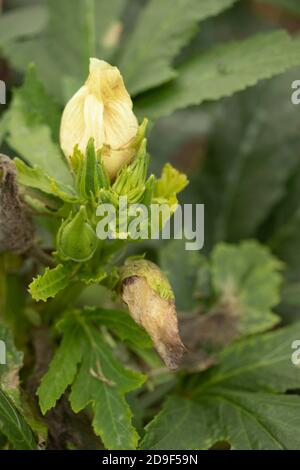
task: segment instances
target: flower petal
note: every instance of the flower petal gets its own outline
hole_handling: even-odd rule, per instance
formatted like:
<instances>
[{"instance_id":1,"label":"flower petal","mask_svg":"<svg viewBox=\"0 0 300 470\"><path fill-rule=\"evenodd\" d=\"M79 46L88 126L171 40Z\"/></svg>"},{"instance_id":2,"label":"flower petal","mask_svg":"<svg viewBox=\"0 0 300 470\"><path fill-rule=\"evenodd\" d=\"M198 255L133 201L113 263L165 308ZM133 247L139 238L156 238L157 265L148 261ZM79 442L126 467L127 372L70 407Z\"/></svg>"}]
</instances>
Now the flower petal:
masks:
<instances>
[{"instance_id":1,"label":"flower petal","mask_svg":"<svg viewBox=\"0 0 300 470\"><path fill-rule=\"evenodd\" d=\"M68 158L72 155L75 145L81 142L85 132L84 110L85 100L88 93L88 89L84 86L79 89L79 90L71 99L67 104L64 110L62 117L60 132L60 144L63 151L66 157Z\"/></svg>"}]
</instances>

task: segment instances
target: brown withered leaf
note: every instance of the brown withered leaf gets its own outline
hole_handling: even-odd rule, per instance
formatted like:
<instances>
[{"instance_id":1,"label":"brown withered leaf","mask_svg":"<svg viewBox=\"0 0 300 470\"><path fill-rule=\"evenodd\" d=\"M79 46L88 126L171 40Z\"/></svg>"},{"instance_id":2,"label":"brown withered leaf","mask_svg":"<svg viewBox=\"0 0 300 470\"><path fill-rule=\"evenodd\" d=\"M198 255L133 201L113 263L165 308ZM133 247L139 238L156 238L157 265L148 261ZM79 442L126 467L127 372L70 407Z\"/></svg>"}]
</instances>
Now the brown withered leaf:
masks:
<instances>
[{"instance_id":1,"label":"brown withered leaf","mask_svg":"<svg viewBox=\"0 0 300 470\"><path fill-rule=\"evenodd\" d=\"M194 349L200 346L214 350L218 350L222 348L238 337L238 329L237 331L238 317L225 310L218 309L204 315L195 314L189 315L182 315L180 321L180 328L181 334L188 348Z\"/></svg>"},{"instance_id":2,"label":"brown withered leaf","mask_svg":"<svg viewBox=\"0 0 300 470\"><path fill-rule=\"evenodd\" d=\"M149 285L147 281L144 277L136 276L132 276L125 279L122 286L122 298L127 305L130 313L135 322L142 326L148 333L153 341L155 348L169 369L174 370L179 367L185 348L179 336L178 324L174 299L162 299Z\"/></svg>"},{"instance_id":3,"label":"brown withered leaf","mask_svg":"<svg viewBox=\"0 0 300 470\"><path fill-rule=\"evenodd\" d=\"M18 188L15 165L7 156L0 154L0 253L11 251L21 254L26 252L33 245L33 227L25 205L21 199Z\"/></svg>"},{"instance_id":4,"label":"brown withered leaf","mask_svg":"<svg viewBox=\"0 0 300 470\"><path fill-rule=\"evenodd\" d=\"M180 332L182 338L187 348L187 352L182 363L182 368L193 371L203 371L217 362L217 352L222 349L233 341L239 337L238 327L238 316L229 308L224 305L217 308L206 314L202 314L198 312L182 315L179 320Z\"/></svg>"}]
</instances>

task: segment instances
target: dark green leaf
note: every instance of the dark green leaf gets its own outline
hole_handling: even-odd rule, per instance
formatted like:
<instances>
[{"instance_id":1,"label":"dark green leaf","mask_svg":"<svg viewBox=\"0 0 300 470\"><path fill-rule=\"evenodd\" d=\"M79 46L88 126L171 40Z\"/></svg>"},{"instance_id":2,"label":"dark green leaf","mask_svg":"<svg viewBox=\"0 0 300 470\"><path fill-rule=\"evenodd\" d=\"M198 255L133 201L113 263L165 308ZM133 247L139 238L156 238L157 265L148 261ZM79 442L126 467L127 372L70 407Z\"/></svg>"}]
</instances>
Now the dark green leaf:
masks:
<instances>
[{"instance_id":1,"label":"dark green leaf","mask_svg":"<svg viewBox=\"0 0 300 470\"><path fill-rule=\"evenodd\" d=\"M203 54L197 55L186 63L182 64L178 70L178 78L171 83L138 99L136 105L139 115L149 117L153 119L170 114L174 110L193 105L198 105L207 100L216 100L222 97L229 96L238 91L254 85L260 80L270 78L281 73L294 66L299 65L300 59L300 43L298 39L293 39L283 30L269 33L260 34L243 41L233 42L213 48Z\"/></svg>"},{"instance_id":2,"label":"dark green leaf","mask_svg":"<svg viewBox=\"0 0 300 470\"><path fill-rule=\"evenodd\" d=\"M129 90L133 95L162 84L176 77L177 73L172 65L172 61L197 30L197 23L226 9L233 5L237 0L196 0L150 0L148 4L144 9L130 38L121 61L120 66Z\"/></svg>"},{"instance_id":3,"label":"dark green leaf","mask_svg":"<svg viewBox=\"0 0 300 470\"><path fill-rule=\"evenodd\" d=\"M291 358L292 350L291 345L299 334L300 328L299 323L290 327L230 346L220 355L220 365L202 374L195 374L177 395L168 399L162 410L146 428L146 435L143 441L143 449L207 449L217 442L228 441L232 449L254 450L283 449L299 449L298 429L300 422L300 400L298 396L290 396L281 394L288 389L299 388L300 384L299 368L292 364Z\"/></svg>"},{"instance_id":4,"label":"dark green leaf","mask_svg":"<svg viewBox=\"0 0 300 470\"><path fill-rule=\"evenodd\" d=\"M17 409L9 397L0 389L0 430L7 438L16 450L37 450L37 446L34 439L33 434L30 428L24 418Z\"/></svg>"}]
</instances>

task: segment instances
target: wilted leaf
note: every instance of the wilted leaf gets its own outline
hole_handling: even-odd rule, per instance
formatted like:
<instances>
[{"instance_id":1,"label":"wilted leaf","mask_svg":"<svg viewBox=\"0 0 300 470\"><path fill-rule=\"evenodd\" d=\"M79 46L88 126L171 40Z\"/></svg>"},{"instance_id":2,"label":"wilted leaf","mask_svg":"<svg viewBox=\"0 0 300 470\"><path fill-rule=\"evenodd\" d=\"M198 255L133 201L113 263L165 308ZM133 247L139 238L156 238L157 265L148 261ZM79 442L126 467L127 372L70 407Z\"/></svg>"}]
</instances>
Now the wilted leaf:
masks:
<instances>
[{"instance_id":1,"label":"wilted leaf","mask_svg":"<svg viewBox=\"0 0 300 470\"><path fill-rule=\"evenodd\" d=\"M232 246L224 244L218 244L212 254L212 283L218 298L217 304L213 309L221 311L226 310L229 316L236 318L238 334L254 334L272 327L279 321L278 317L270 310L280 302L280 288L282 277L280 273L281 263L272 255L268 249L254 241L246 241L237 246Z\"/></svg>"},{"instance_id":2,"label":"wilted leaf","mask_svg":"<svg viewBox=\"0 0 300 470\"><path fill-rule=\"evenodd\" d=\"M19 253L23 253L31 248L33 241L33 226L24 204L20 197L17 180L15 165L9 158L4 155L0 154L0 253L8 251L13 251Z\"/></svg>"}]
</instances>

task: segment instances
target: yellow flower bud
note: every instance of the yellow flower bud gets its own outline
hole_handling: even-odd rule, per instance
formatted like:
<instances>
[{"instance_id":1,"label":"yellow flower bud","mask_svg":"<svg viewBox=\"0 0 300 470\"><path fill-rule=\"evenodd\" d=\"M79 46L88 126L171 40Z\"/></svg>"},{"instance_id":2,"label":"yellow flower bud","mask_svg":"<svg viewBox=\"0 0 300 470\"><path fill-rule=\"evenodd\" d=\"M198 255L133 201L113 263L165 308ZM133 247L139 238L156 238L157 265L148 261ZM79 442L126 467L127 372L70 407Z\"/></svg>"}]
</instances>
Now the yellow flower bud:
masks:
<instances>
[{"instance_id":1,"label":"yellow flower bud","mask_svg":"<svg viewBox=\"0 0 300 470\"><path fill-rule=\"evenodd\" d=\"M90 61L90 72L86 82L70 100L67 104L63 113L60 134L60 145L67 158L72 155L76 144L84 154L89 140L93 136L96 150L103 150L103 162L109 175L113 179L123 165L129 162L133 155L134 149L132 144L138 132L138 123L132 109L132 101L126 89L119 70L104 61L93 58Z\"/></svg>"}]
</instances>

